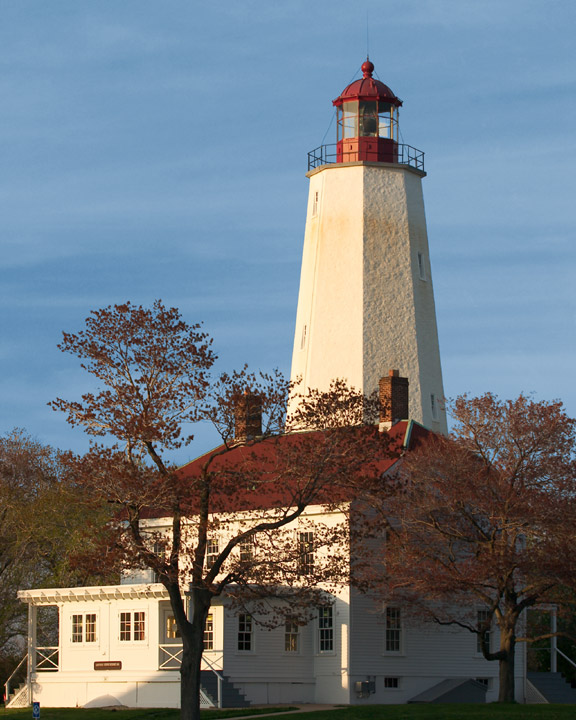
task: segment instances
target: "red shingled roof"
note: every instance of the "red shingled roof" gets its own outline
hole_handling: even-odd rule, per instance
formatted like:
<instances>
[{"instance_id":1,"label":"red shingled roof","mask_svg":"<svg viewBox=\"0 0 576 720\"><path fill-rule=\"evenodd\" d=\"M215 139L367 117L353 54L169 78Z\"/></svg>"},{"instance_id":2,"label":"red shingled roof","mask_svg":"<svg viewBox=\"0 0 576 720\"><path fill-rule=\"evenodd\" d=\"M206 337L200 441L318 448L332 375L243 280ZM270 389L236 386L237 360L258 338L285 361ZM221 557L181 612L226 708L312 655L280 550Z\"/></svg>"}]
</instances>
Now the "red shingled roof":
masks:
<instances>
[{"instance_id":1,"label":"red shingled roof","mask_svg":"<svg viewBox=\"0 0 576 720\"><path fill-rule=\"evenodd\" d=\"M268 509L292 506L297 500L305 485L306 453L310 458L310 468L315 464L314 449L320 448L324 439L321 431L288 434L246 446L239 446L230 450L221 445L179 468L176 472L180 478L188 479L193 489L194 479L200 477L203 468L211 456L215 456L210 470L218 476L211 495L211 513L248 512L252 509ZM397 423L385 434L378 436L378 429L374 426L365 426L359 431L375 434L371 437L390 438L389 453L377 462L377 472L382 475L390 471L405 448L413 448L429 435L430 431L414 421L402 421ZM353 482L347 483L343 481L347 466L343 464L344 473L338 476L342 482L324 486L317 494L312 504L326 505L353 500L356 494ZM145 515L150 518L166 517L170 515L169 511L151 508ZM299 466L296 472L291 473L290 458L295 458Z\"/></svg>"}]
</instances>

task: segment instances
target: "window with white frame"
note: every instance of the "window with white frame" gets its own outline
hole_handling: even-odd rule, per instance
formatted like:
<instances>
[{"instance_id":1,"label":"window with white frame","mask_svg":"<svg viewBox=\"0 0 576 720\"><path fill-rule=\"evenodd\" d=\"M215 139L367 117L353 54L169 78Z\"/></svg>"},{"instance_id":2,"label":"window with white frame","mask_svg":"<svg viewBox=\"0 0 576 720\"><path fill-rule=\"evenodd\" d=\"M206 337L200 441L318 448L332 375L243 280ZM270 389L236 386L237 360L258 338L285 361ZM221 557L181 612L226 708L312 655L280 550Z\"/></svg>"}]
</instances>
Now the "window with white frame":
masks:
<instances>
[{"instance_id":1,"label":"window with white frame","mask_svg":"<svg viewBox=\"0 0 576 720\"><path fill-rule=\"evenodd\" d=\"M72 643L93 643L97 641L96 630L96 613L76 613L72 615L72 628L71 639Z\"/></svg>"},{"instance_id":2,"label":"window with white frame","mask_svg":"<svg viewBox=\"0 0 576 720\"><path fill-rule=\"evenodd\" d=\"M238 642L237 649L241 652L251 652L253 649L253 623L252 616L248 614L240 614L238 617Z\"/></svg>"},{"instance_id":3,"label":"window with white frame","mask_svg":"<svg viewBox=\"0 0 576 720\"><path fill-rule=\"evenodd\" d=\"M158 556L159 560L164 560L166 555L166 544L159 541L153 543L153 553ZM161 580L157 570L152 570L152 582L157 583Z\"/></svg>"},{"instance_id":4,"label":"window with white frame","mask_svg":"<svg viewBox=\"0 0 576 720\"><path fill-rule=\"evenodd\" d=\"M247 563L251 562L254 558L254 539L251 535L251 537L245 538L239 543L239 553L240 561Z\"/></svg>"},{"instance_id":5,"label":"window with white frame","mask_svg":"<svg viewBox=\"0 0 576 720\"><path fill-rule=\"evenodd\" d=\"M491 645L492 631L491 627L482 634L482 627L486 625L491 618L491 614L489 610L485 609L477 610L477 621L478 633L476 636L476 652L479 654L483 654L482 643L483 635L486 637L488 650L490 651Z\"/></svg>"},{"instance_id":6,"label":"window with white frame","mask_svg":"<svg viewBox=\"0 0 576 720\"><path fill-rule=\"evenodd\" d=\"M287 619L285 623L285 637L284 648L285 652L295 653L299 652L299 635L300 627L293 619Z\"/></svg>"},{"instance_id":7,"label":"window with white frame","mask_svg":"<svg viewBox=\"0 0 576 720\"><path fill-rule=\"evenodd\" d=\"M314 534L312 531L298 532L298 570L300 575L310 575L314 570L315 559L314 554Z\"/></svg>"},{"instance_id":8,"label":"window with white frame","mask_svg":"<svg viewBox=\"0 0 576 720\"><path fill-rule=\"evenodd\" d=\"M219 553L219 544L217 539L208 539L206 547L206 567L209 571L213 567L218 557Z\"/></svg>"},{"instance_id":9,"label":"window with white frame","mask_svg":"<svg viewBox=\"0 0 576 720\"><path fill-rule=\"evenodd\" d=\"M214 628L213 613L208 614L206 619L204 633L203 638L203 642L204 650L214 650Z\"/></svg>"},{"instance_id":10,"label":"window with white frame","mask_svg":"<svg viewBox=\"0 0 576 720\"><path fill-rule=\"evenodd\" d=\"M120 612L120 617L119 638L121 642L143 642L146 638L146 613L143 611Z\"/></svg>"},{"instance_id":11,"label":"window with white frame","mask_svg":"<svg viewBox=\"0 0 576 720\"><path fill-rule=\"evenodd\" d=\"M318 615L318 653L330 653L334 651L334 634L333 611L332 605L319 608Z\"/></svg>"},{"instance_id":12,"label":"window with white frame","mask_svg":"<svg viewBox=\"0 0 576 720\"><path fill-rule=\"evenodd\" d=\"M386 607L385 616L385 652L390 653L398 653L401 651L402 637L401 612L400 608L396 607Z\"/></svg>"}]
</instances>

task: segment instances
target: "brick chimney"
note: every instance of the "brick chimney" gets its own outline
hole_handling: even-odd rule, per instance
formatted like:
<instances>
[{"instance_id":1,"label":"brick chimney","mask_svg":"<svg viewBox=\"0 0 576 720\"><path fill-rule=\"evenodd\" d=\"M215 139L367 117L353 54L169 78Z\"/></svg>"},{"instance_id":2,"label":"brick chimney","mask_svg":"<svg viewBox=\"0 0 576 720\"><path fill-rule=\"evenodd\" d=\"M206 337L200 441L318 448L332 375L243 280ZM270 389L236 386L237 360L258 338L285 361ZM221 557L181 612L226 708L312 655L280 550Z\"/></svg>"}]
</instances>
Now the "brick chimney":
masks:
<instances>
[{"instance_id":1,"label":"brick chimney","mask_svg":"<svg viewBox=\"0 0 576 720\"><path fill-rule=\"evenodd\" d=\"M235 440L238 442L246 442L262 435L262 399L257 395L246 391L244 394L239 396L237 400L234 413L235 417Z\"/></svg>"},{"instance_id":2,"label":"brick chimney","mask_svg":"<svg viewBox=\"0 0 576 720\"><path fill-rule=\"evenodd\" d=\"M381 378L379 384L380 416L380 430L388 430L392 425L401 420L409 418L409 383L408 378L400 377L398 370L390 369L388 375Z\"/></svg>"}]
</instances>

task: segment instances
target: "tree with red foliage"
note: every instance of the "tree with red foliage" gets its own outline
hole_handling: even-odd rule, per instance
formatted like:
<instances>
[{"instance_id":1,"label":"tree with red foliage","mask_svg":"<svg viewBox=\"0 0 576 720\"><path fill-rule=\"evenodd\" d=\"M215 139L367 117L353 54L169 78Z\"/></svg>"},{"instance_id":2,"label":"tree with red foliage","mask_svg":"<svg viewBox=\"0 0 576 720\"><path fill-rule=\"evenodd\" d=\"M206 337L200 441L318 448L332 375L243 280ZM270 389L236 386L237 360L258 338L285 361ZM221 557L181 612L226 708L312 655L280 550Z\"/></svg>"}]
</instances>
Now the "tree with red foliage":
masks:
<instances>
[{"instance_id":1,"label":"tree with red foliage","mask_svg":"<svg viewBox=\"0 0 576 720\"><path fill-rule=\"evenodd\" d=\"M82 332L65 335L59 348L80 358L83 366L102 385L96 393L86 393L79 402L57 399L52 406L67 413L69 423L80 425L91 435L111 437L123 445L94 444L84 457L71 460L72 471L89 496L106 500L117 508L116 521L98 529L100 552L91 554L92 565L125 569L144 567L152 569L166 589L183 644L181 668L181 718L199 719L200 674L206 619L213 599L225 592L231 601L255 614L267 611L271 622L287 616L303 623L320 601L318 586L327 589L345 580L348 571L346 522L314 524L313 547L294 543L294 527L307 528L306 511L312 504L335 510L350 497L351 485L376 472L376 462L387 454L386 436L362 425L368 411L364 397L336 382L327 393L312 393L300 400L291 425L306 432L285 433L285 410L291 386L279 373L254 375L245 369L211 380L208 373L215 359L208 336L196 325L185 324L178 311L157 301L150 310L127 303L92 312ZM185 433L185 424L203 419L213 422L223 444L179 470L166 458L169 451L189 443L193 436ZM303 554L314 551L314 563L302 563ZM217 550L209 542L216 537L224 542ZM184 592L190 597L190 611L186 612ZM150 518L164 518L164 522L151 524Z\"/></svg>"},{"instance_id":2,"label":"tree with red foliage","mask_svg":"<svg viewBox=\"0 0 576 720\"><path fill-rule=\"evenodd\" d=\"M373 504L385 518L387 530L385 564L364 574L364 583L437 623L462 627L478 635L485 659L499 661L499 702L514 702L515 643L537 639L516 635L525 631L525 610L546 602L560 603L567 587L575 585L576 567L574 540L576 533L576 508L575 421L567 416L560 402L537 402L523 395L513 401L502 401L490 393L478 398L459 397L451 406L454 428L450 437L432 436L404 458L400 472L390 481L386 498ZM499 648L490 647L490 628L498 629Z\"/></svg>"}]
</instances>

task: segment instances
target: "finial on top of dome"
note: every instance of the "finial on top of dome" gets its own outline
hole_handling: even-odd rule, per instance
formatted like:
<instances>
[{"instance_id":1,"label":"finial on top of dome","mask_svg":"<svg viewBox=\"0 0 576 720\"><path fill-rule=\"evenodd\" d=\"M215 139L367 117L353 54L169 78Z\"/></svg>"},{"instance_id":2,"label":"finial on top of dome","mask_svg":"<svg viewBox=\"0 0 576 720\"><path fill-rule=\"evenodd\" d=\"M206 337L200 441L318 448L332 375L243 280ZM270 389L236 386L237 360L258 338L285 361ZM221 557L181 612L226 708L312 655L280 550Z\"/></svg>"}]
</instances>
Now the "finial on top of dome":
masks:
<instances>
[{"instance_id":1,"label":"finial on top of dome","mask_svg":"<svg viewBox=\"0 0 576 720\"><path fill-rule=\"evenodd\" d=\"M371 78L374 70L374 65L369 59L369 57L367 57L366 61L362 64L361 69L363 73L363 77L366 78Z\"/></svg>"}]
</instances>

